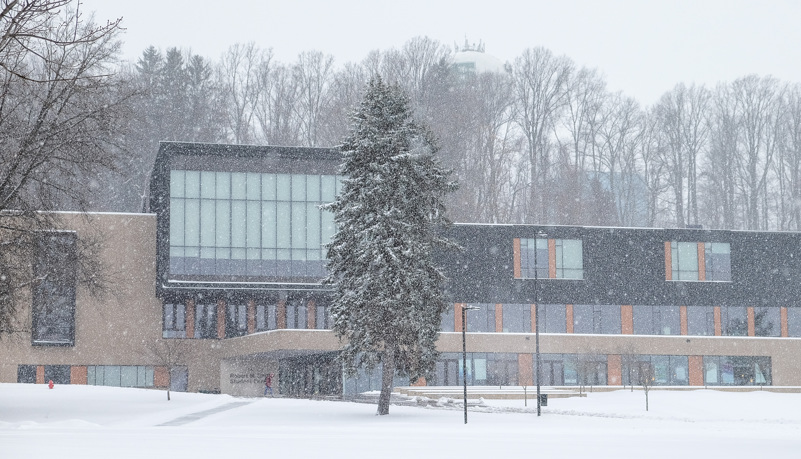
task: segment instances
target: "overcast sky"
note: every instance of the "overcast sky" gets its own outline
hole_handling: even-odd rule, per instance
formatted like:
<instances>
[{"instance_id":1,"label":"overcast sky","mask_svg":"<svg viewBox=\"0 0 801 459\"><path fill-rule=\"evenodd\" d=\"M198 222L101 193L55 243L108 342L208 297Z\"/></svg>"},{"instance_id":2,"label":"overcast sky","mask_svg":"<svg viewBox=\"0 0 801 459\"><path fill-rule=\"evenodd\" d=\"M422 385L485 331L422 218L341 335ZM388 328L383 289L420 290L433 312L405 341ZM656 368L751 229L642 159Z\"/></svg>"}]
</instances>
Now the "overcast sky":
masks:
<instances>
[{"instance_id":1,"label":"overcast sky","mask_svg":"<svg viewBox=\"0 0 801 459\"><path fill-rule=\"evenodd\" d=\"M541 46L569 57L579 65L598 68L606 77L609 87L635 97L646 106L680 82L712 85L749 74L772 75L784 81L801 82L801 1L789 0L646 0L533 0L438 1L434 0L202 0L83 0L85 11L95 11L97 21L122 17L126 30L124 56L134 62L147 46L189 48L195 53L216 60L232 44L252 41L262 48L272 48L276 59L289 63L302 51L317 50L333 55L337 64L361 61L370 50L398 48L414 36L428 36L450 46L482 41L488 53L510 63L527 48Z\"/></svg>"}]
</instances>

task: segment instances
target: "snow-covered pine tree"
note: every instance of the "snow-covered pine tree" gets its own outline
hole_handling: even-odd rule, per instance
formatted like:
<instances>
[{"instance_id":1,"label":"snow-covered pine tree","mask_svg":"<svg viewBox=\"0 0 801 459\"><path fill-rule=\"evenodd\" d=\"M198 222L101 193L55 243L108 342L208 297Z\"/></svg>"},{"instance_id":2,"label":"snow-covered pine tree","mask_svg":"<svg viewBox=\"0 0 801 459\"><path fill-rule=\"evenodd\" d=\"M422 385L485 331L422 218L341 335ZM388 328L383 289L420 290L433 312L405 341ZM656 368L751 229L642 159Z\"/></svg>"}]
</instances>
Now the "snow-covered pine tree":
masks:
<instances>
[{"instance_id":1,"label":"snow-covered pine tree","mask_svg":"<svg viewBox=\"0 0 801 459\"><path fill-rule=\"evenodd\" d=\"M382 363L382 384L377 414L388 415L394 373L407 376L413 381L431 372L438 356L435 346L445 305L443 289L444 275L431 258L434 248L451 246L438 227L448 223L444 215L443 196L457 187L450 179L450 172L441 167L435 155L437 148L429 130L414 121L408 98L397 85L388 85L376 76L368 84L364 99L353 115L351 130L341 147L344 159L341 173L346 176L340 196L325 208L334 212L338 230L328 248L328 277L325 282L334 286L335 292L331 310L336 334L347 341L341 355L346 371L352 374L360 367L371 369Z\"/></svg>"}]
</instances>

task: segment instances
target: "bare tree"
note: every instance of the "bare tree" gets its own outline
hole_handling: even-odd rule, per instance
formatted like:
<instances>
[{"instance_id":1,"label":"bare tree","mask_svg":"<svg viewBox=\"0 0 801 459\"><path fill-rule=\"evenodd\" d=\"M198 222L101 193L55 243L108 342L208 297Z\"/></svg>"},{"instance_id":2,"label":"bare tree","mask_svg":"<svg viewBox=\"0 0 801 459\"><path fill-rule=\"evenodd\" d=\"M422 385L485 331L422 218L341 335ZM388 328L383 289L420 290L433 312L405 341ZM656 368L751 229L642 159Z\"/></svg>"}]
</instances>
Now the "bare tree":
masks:
<instances>
[{"instance_id":1,"label":"bare tree","mask_svg":"<svg viewBox=\"0 0 801 459\"><path fill-rule=\"evenodd\" d=\"M528 222L547 222L547 213L545 207L548 198L544 190L550 164L549 151L552 140L550 136L566 103L569 78L574 68L572 61L565 57L556 57L548 50L544 48L526 49L523 54L515 60L512 73L515 91L516 113L516 121L522 130L525 137L529 171L529 196Z\"/></svg>"},{"instance_id":2,"label":"bare tree","mask_svg":"<svg viewBox=\"0 0 801 459\"><path fill-rule=\"evenodd\" d=\"M158 365L166 368L167 376L167 400L170 400L171 381L173 370L186 364L186 360L189 350L188 344L185 340L179 339L160 339L152 342L146 347L147 351L146 358L152 359Z\"/></svg>"},{"instance_id":3,"label":"bare tree","mask_svg":"<svg viewBox=\"0 0 801 459\"><path fill-rule=\"evenodd\" d=\"M638 381L641 386L645 395L646 405L646 411L649 411L649 393L654 381L654 369L651 363L647 361L637 361L637 371Z\"/></svg>"},{"instance_id":4,"label":"bare tree","mask_svg":"<svg viewBox=\"0 0 801 459\"><path fill-rule=\"evenodd\" d=\"M100 27L79 11L79 3L67 1L21 1L1 0L0 5L0 259L0 332L12 330L23 292L35 286L32 262L41 233L60 227L57 216L47 212L67 207L83 209L88 203L94 177L100 172L116 169L119 134L124 131L129 99L133 93L126 81L116 77L112 71L118 49L119 20ZM85 243L78 243L78 261L92 261L89 251L80 252ZM101 283L87 274L89 292L96 292Z\"/></svg>"},{"instance_id":5,"label":"bare tree","mask_svg":"<svg viewBox=\"0 0 801 459\"><path fill-rule=\"evenodd\" d=\"M328 94L333 74L334 57L315 51L301 53L293 69L293 76L298 86L298 96L295 106L297 117L300 127L302 145L310 147L320 146L318 142L320 127L320 117L328 101Z\"/></svg>"},{"instance_id":6,"label":"bare tree","mask_svg":"<svg viewBox=\"0 0 801 459\"><path fill-rule=\"evenodd\" d=\"M270 61L272 54L271 50L263 51L252 42L247 44L235 44L224 54L219 67L218 76L219 85L223 92L224 102L228 123L228 129L233 143L244 144L251 142L253 138L253 120L259 87L259 69L265 61Z\"/></svg>"}]
</instances>

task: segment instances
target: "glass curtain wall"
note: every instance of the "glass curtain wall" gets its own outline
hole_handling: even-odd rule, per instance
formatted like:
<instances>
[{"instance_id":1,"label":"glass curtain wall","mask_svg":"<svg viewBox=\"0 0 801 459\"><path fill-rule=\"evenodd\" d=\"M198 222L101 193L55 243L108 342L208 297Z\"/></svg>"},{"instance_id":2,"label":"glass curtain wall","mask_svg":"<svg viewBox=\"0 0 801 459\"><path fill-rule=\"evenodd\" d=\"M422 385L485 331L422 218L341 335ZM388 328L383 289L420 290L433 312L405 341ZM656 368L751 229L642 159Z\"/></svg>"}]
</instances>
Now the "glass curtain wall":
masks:
<instances>
[{"instance_id":1,"label":"glass curtain wall","mask_svg":"<svg viewBox=\"0 0 801 459\"><path fill-rule=\"evenodd\" d=\"M336 175L314 175L172 170L170 177L170 273L180 275L278 277L323 277L325 254L322 246L336 232L332 213L320 210L319 205L333 201L339 190L340 180Z\"/></svg>"}]
</instances>

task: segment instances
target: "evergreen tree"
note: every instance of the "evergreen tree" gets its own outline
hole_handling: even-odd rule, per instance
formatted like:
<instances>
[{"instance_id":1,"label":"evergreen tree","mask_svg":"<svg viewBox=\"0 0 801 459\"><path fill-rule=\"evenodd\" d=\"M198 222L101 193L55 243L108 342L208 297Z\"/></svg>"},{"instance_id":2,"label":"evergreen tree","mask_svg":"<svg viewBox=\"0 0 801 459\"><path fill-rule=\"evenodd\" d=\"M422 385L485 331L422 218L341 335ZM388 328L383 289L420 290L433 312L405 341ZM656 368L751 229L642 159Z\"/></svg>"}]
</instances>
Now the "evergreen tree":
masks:
<instances>
[{"instance_id":1,"label":"evergreen tree","mask_svg":"<svg viewBox=\"0 0 801 459\"><path fill-rule=\"evenodd\" d=\"M365 96L353 116L351 130L341 147L344 157L342 172L346 177L338 199L325 207L334 212L338 230L328 248L328 283L335 286L332 310L335 333L346 341L341 357L347 372L352 375L360 367L373 368L382 364L382 384L378 407L378 415L388 414L394 374L408 376L412 382L430 373L438 356L435 345L440 327L442 313L446 305L443 289L444 276L432 260L432 250L453 245L443 237L440 227L447 224L442 198L457 187L435 157L437 149L431 132L413 120L408 98L398 86L386 84L377 76L369 82Z\"/></svg>"}]
</instances>

